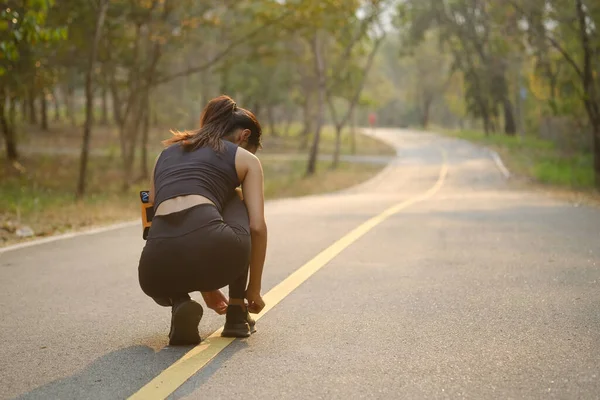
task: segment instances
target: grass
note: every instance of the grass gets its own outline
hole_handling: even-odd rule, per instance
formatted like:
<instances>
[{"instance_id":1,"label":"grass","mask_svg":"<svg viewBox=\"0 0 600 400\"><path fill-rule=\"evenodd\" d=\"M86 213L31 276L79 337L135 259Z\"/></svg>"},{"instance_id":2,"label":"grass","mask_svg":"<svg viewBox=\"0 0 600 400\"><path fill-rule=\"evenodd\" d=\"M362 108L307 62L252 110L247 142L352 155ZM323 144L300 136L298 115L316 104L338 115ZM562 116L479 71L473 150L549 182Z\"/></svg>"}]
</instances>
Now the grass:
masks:
<instances>
[{"instance_id":1,"label":"grass","mask_svg":"<svg viewBox=\"0 0 600 400\"><path fill-rule=\"evenodd\" d=\"M76 151L71 153L54 154L50 150L48 154L40 153L23 155L21 162L27 171L22 174L11 168L0 169L0 246L22 241L15 233L16 228L25 225L31 227L37 238L96 225L103 225L139 217L138 191L148 187L146 181L134 185L127 191L123 193L119 152L111 151L102 155L96 155L90 158L87 195L82 201L75 201L74 196L79 160ZM338 190L360 183L377 173L383 166L342 163L337 170L328 169L330 162L319 162L316 175L304 178L306 163L305 158L292 157L288 159L270 158L269 154L286 152L281 149L290 149L289 153L299 153L293 150L298 137L291 135L285 139L279 138L276 146L267 147L272 151L264 151L263 166L265 177L265 196L269 199L299 196ZM56 148L57 142L61 150L72 149L76 150L79 143L75 135L70 139L68 135L56 131L45 136L37 136L37 140L33 139L36 148ZM377 140L357 134L357 143L362 145L360 154L389 154L392 150ZM94 149L111 149L114 144L109 141L95 140ZM333 134L326 132L323 137L325 147L332 143ZM273 143L265 140L266 147ZM7 162L0 158L0 163Z\"/></svg>"},{"instance_id":2,"label":"grass","mask_svg":"<svg viewBox=\"0 0 600 400\"><path fill-rule=\"evenodd\" d=\"M511 172L518 177L524 178L536 183L556 188L583 191L592 191L594 187L593 160L591 154L571 153L565 153L552 142L529 136L521 137L512 137L502 134L495 134L486 136L482 133L473 131L442 131L442 133L484 145L497 151Z\"/></svg>"}]
</instances>

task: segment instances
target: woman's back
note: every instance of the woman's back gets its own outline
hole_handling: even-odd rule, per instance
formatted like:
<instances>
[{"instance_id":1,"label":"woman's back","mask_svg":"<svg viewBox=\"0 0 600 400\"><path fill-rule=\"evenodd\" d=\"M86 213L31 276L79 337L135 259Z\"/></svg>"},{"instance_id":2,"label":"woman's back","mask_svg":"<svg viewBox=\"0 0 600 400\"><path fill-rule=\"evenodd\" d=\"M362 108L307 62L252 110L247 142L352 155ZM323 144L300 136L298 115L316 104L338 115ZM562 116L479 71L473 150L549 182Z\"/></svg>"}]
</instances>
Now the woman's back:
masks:
<instances>
[{"instance_id":1,"label":"woman's back","mask_svg":"<svg viewBox=\"0 0 600 400\"><path fill-rule=\"evenodd\" d=\"M155 192L154 201L155 210L159 207L162 202L181 196L196 195L202 196L213 202L221 212L225 204L240 184L236 168L235 160L238 146L224 139L224 150L219 152L208 146L191 151L186 150L179 144L174 144L163 150L157 161L154 173Z\"/></svg>"}]
</instances>

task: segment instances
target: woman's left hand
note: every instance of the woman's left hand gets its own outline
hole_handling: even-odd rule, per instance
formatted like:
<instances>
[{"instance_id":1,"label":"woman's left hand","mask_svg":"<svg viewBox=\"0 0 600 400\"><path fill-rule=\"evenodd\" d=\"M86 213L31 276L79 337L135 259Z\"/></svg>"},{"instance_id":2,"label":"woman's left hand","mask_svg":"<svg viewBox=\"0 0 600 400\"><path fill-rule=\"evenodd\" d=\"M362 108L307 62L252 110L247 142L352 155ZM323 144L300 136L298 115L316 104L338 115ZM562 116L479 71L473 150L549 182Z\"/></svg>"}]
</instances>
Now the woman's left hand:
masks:
<instances>
[{"instance_id":1,"label":"woman's left hand","mask_svg":"<svg viewBox=\"0 0 600 400\"><path fill-rule=\"evenodd\" d=\"M228 305L228 300L226 296L219 290L208 292L202 292L202 295L207 307L215 311L217 314L222 315L226 313Z\"/></svg>"}]
</instances>

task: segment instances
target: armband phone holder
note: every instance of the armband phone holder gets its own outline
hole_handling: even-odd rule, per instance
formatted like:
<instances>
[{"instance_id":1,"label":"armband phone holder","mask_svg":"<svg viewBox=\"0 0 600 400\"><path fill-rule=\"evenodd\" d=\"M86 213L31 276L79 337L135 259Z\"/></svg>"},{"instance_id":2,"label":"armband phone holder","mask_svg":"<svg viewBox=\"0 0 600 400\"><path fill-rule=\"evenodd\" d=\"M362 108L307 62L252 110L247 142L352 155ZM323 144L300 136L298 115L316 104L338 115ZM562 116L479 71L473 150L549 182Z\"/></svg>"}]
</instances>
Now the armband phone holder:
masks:
<instances>
[{"instance_id":1,"label":"armband phone holder","mask_svg":"<svg viewBox=\"0 0 600 400\"><path fill-rule=\"evenodd\" d=\"M154 209L153 205L150 201L149 191L140 191L141 211L142 226L143 228L142 236L144 240L146 240L151 226L152 224L152 220L154 216Z\"/></svg>"}]
</instances>

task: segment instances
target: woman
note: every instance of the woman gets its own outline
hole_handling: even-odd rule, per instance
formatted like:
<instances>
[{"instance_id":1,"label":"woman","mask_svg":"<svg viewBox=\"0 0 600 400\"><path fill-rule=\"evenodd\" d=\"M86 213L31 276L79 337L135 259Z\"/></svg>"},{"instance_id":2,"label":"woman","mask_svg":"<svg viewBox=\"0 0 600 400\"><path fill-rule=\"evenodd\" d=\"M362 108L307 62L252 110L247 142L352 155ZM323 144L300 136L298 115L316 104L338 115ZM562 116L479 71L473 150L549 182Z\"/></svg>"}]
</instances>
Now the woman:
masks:
<instances>
[{"instance_id":1,"label":"woman","mask_svg":"<svg viewBox=\"0 0 600 400\"><path fill-rule=\"evenodd\" d=\"M154 205L155 215L139 264L139 280L142 290L159 304L172 307L171 329L169 335L170 345L192 345L200 342L198 326L203 313L202 306L191 299L188 292L201 291L208 307L221 314L226 312L226 321L222 335L228 337L248 337L254 330L254 323L248 312L259 313L265 305L260 293L267 238L267 230L264 213L263 174L261 163L254 154L260 146L261 126L250 111L240 108L229 96L220 96L210 101L202 113L200 130L188 132L174 132L174 136L163 143L167 146L158 157L153 172L150 199ZM219 289L229 285L229 302ZM244 200L236 195L236 190L241 184Z\"/></svg>"}]
</instances>

